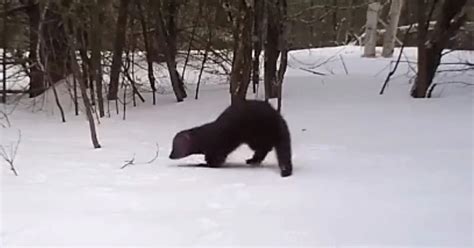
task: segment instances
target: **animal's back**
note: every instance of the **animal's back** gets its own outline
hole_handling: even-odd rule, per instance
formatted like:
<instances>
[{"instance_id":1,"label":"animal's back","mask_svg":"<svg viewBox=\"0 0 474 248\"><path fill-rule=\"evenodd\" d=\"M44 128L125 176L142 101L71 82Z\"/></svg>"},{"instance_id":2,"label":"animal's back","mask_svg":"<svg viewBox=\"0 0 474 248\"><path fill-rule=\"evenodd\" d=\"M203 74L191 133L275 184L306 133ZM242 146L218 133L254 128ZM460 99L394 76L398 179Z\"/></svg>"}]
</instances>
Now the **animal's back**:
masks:
<instances>
[{"instance_id":1,"label":"animal's back","mask_svg":"<svg viewBox=\"0 0 474 248\"><path fill-rule=\"evenodd\" d=\"M285 122L280 115L269 103L263 101L251 100L246 101L236 105L229 106L215 121L218 126L224 130L221 134L224 139L238 143L247 143L251 146L272 146L280 137L281 122Z\"/></svg>"}]
</instances>

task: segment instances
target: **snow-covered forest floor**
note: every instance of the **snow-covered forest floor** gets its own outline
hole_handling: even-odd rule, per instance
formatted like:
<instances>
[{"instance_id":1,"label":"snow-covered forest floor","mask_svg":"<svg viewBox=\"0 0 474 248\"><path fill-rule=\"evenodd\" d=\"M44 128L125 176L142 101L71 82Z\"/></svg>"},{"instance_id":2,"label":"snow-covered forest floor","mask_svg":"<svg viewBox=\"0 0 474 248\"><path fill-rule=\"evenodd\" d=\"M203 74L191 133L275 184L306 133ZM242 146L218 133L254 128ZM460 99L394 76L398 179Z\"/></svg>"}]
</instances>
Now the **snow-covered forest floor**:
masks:
<instances>
[{"instance_id":1,"label":"snow-covered forest floor","mask_svg":"<svg viewBox=\"0 0 474 248\"><path fill-rule=\"evenodd\" d=\"M280 178L274 152L270 153L262 167L249 167L243 162L253 154L245 145L230 155L227 166L221 169L201 168L190 166L203 160L199 155L172 162L168 157L173 137L177 131L213 120L230 102L226 77L213 73L212 67L204 74L198 101L194 99L194 86L200 68L187 68L186 79L189 97L182 103L177 103L165 78L167 71L162 67L156 67L161 76L157 105L151 105L151 93L142 93L147 101L133 108L129 97L125 121L121 104L117 116L114 102L110 104L111 117L102 118L97 126L101 149L94 150L90 142L88 124L83 113L76 117L65 86L57 86L66 114L67 123L62 123L51 92L35 100L24 97L18 104L0 105L0 109L8 115L10 127L0 128L0 145L7 149L21 137L15 161L19 176L14 176L6 162L0 161L1 184L0 247L28 246L39 247L70 246L78 247L187 245L252 246L312 246L321 245L336 247L358 245L381 246L427 246L470 247L473 243L473 109L474 87L455 82L472 83L474 72L443 72L434 80L439 83L430 99L413 99L409 95L413 73L408 63L401 63L384 94L379 96L380 88L390 68L391 59L361 57L362 47L347 46L291 52L284 84L282 113L289 125L292 137L294 175L287 178ZM457 51L446 55L444 62L474 61L474 52ZM147 83L146 70L137 66L134 75L139 82ZM415 61L416 49L407 47L405 60ZM131 158L136 163L121 169ZM441 67L445 69L463 68L457 65ZM257 97L249 91L248 99Z\"/></svg>"}]
</instances>

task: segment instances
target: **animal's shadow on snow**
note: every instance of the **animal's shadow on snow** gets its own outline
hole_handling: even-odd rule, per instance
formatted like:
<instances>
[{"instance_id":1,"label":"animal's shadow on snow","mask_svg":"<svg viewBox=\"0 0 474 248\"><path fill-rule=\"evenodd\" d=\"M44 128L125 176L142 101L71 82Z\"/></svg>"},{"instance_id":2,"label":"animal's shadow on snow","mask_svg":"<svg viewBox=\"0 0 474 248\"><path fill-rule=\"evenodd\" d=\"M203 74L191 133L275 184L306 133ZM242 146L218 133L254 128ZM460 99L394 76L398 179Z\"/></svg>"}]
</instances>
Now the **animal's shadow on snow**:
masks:
<instances>
[{"instance_id":1,"label":"animal's shadow on snow","mask_svg":"<svg viewBox=\"0 0 474 248\"><path fill-rule=\"evenodd\" d=\"M173 166L174 168L174 166L182 168L204 168L217 170L222 169L247 169L251 170L262 169L274 170L277 169L278 171L278 167L272 164L264 164L254 165L243 163L239 163L231 162L229 163L225 163L218 167L211 167L206 164L202 163L196 163L178 164Z\"/></svg>"}]
</instances>

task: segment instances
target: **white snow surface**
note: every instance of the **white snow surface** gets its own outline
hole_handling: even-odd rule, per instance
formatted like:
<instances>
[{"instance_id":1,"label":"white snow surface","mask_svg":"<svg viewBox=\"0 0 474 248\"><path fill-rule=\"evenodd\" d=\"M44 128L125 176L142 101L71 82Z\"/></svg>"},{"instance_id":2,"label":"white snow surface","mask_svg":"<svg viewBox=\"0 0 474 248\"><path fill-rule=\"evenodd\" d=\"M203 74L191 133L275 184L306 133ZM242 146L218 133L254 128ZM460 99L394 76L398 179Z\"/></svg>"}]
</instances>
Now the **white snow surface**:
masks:
<instances>
[{"instance_id":1,"label":"white snow surface","mask_svg":"<svg viewBox=\"0 0 474 248\"><path fill-rule=\"evenodd\" d=\"M244 145L230 155L224 168L216 169L189 166L204 161L201 155L175 161L168 159L172 139L176 132L213 120L229 103L227 78L206 73L199 100L194 100L194 84L198 70L190 68L187 77L189 97L181 104L168 91L158 95L157 105L152 106L150 94L144 93L147 103L138 102L138 107L127 106L127 120L115 114L115 104L111 103L111 117L102 118L97 126L101 149L93 150L85 115L74 116L72 105L62 97L67 122L62 124L50 91L42 101L25 98L18 105L0 105L1 109L8 113L11 127L0 129L1 145L8 149L22 132L15 164L20 176L15 177L4 160L0 161L1 185L0 247L120 247L200 246L335 247L354 246L473 247L473 107L474 87L456 83L439 85L435 90L431 99L414 99L409 96L411 72L407 64L403 62L383 95L377 94L389 70L391 59L361 57L362 48L352 46L292 51L284 85L282 113L289 125L292 138L294 174L286 179L280 177L274 153L269 154L262 167L249 167L243 163L253 153ZM472 83L473 72L451 72L438 75L436 82L459 82ZM474 61L474 52L458 51L445 56L445 61ZM416 60L416 49L407 47L405 59ZM136 75L146 84L146 71L137 69ZM153 157L157 149L158 143L159 157L149 165L145 163ZM134 156L136 164L119 169ZM314 75L298 68L314 70L327 75ZM57 87L61 94L65 87ZM250 91L248 98L256 98Z\"/></svg>"}]
</instances>

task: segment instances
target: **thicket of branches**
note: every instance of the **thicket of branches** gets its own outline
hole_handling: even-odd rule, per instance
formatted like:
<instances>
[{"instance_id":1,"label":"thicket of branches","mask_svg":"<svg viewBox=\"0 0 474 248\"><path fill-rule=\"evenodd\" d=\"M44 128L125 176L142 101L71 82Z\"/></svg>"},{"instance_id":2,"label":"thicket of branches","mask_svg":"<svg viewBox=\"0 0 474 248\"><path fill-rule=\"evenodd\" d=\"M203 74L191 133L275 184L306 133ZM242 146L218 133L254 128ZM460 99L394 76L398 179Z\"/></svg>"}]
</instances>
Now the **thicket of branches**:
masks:
<instances>
[{"instance_id":1,"label":"thicket of branches","mask_svg":"<svg viewBox=\"0 0 474 248\"><path fill-rule=\"evenodd\" d=\"M202 61L194 98L198 98L200 81L206 63L217 63L228 75L231 104L237 104L246 97L248 90L264 89L266 99L278 98L278 108L281 108L282 85L286 69L288 51L293 49L348 44L363 44L368 5L375 0L133 0L98 0L90 1L68 0L3 0L0 11L0 21L2 56L3 87L0 91L4 103L9 94L27 93L31 98L40 96L48 89L52 90L64 121L64 115L55 85L63 79L72 78L72 93L77 115L81 100L89 121L94 147L100 147L95 130L95 114L99 119L110 113L110 101L115 102L117 112L120 99L123 104L125 119L126 97L121 98L120 88L126 96L128 89L133 97L133 105L137 99L146 101L134 76L135 52L144 52L148 74L148 82L153 104L156 104L158 91L154 63L163 65L170 80L173 92L178 102L184 101L189 95L184 75L195 55ZM404 42L418 45L420 60L418 65L420 70L412 93L413 97L424 97L439 63L441 51L445 48L454 45L451 41L464 22L468 19L465 0L405 1L398 23L402 26L418 22L414 38L407 37ZM29 78L28 88L23 90L8 90L6 81L20 74ZM383 19L391 12L390 1L379 1L382 7L378 16ZM6 75L7 68L19 66L23 69L15 75ZM429 29L431 21L437 21L433 30ZM382 35L373 40L380 45ZM177 63L185 64L179 69Z\"/></svg>"}]
</instances>

